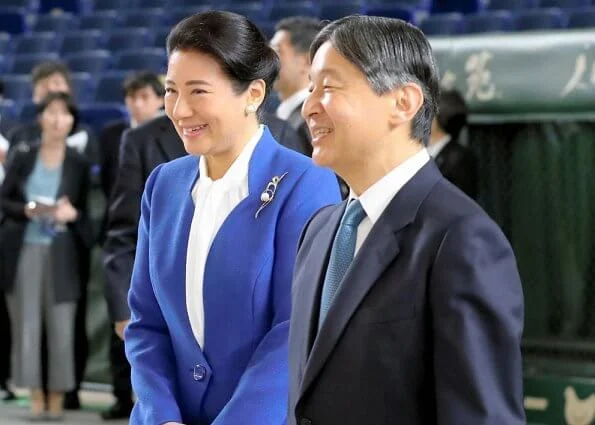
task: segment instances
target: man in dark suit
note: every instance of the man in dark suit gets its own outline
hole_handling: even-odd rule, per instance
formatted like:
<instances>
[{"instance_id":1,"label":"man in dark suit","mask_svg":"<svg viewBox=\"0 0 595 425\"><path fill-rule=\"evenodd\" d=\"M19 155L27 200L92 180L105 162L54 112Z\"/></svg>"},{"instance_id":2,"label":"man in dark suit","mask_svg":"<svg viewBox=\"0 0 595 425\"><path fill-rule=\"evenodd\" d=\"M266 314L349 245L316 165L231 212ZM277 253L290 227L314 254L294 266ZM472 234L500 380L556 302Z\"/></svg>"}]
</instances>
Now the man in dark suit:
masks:
<instances>
[{"instance_id":1,"label":"man in dark suit","mask_svg":"<svg viewBox=\"0 0 595 425\"><path fill-rule=\"evenodd\" d=\"M134 128L148 121L161 113L165 91L164 86L157 75L149 71L138 71L130 74L123 83L123 95L130 119L112 122L105 127L100 138L101 182L106 199L109 199L117 178L120 144L123 132L129 128ZM115 420L129 417L133 406L130 366L125 354L124 343L113 330L110 347L110 365L115 403L107 410L101 413L101 417L105 420ZM104 241L108 212L106 208L100 239Z\"/></svg>"},{"instance_id":2,"label":"man in dark suit","mask_svg":"<svg viewBox=\"0 0 595 425\"><path fill-rule=\"evenodd\" d=\"M444 177L454 184L473 199L477 199L478 189L478 180L479 176L477 160L471 150L459 143L459 135L467 122L467 109L464 99L457 91L441 91L438 113L432 123L431 135L428 150Z\"/></svg>"},{"instance_id":3,"label":"man in dark suit","mask_svg":"<svg viewBox=\"0 0 595 425\"><path fill-rule=\"evenodd\" d=\"M320 20L308 17L292 17L281 20L275 27L276 32L271 40L271 46L277 53L280 59L281 66L279 76L274 85L275 90L281 102L276 111L276 116L281 119L286 120L297 132L299 136L298 144L286 146L311 157L312 151L310 134L304 120L301 115L301 107L308 93L308 74L310 66L310 62L308 53L309 47L316 35L324 25Z\"/></svg>"},{"instance_id":4,"label":"man in dark suit","mask_svg":"<svg viewBox=\"0 0 595 425\"><path fill-rule=\"evenodd\" d=\"M311 92L302 109L313 136L313 161L333 169L350 185L350 199L338 206L327 207L314 216L303 232L294 272L290 344L290 378L289 423L293 425L519 425L524 424L520 339L523 325L523 295L514 255L501 230L478 205L443 177L425 150L439 92L437 68L428 41L418 29L398 19L354 15L331 23L321 31L312 45Z\"/></svg>"}]
</instances>

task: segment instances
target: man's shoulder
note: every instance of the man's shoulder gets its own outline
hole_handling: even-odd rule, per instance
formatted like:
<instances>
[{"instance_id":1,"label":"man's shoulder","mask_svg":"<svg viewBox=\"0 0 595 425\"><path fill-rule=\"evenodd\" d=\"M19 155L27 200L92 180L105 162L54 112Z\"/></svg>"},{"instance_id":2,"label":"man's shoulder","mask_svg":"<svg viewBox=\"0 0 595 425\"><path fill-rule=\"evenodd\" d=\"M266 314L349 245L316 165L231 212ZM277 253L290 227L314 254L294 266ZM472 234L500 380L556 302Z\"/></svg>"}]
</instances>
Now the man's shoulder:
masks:
<instances>
[{"instance_id":1,"label":"man's shoulder","mask_svg":"<svg viewBox=\"0 0 595 425\"><path fill-rule=\"evenodd\" d=\"M134 128L130 128L125 131L125 133L127 140L138 141L140 143L145 142L149 139L152 139L157 137L164 132L168 130L168 126L171 125L169 118L163 114Z\"/></svg>"}]
</instances>

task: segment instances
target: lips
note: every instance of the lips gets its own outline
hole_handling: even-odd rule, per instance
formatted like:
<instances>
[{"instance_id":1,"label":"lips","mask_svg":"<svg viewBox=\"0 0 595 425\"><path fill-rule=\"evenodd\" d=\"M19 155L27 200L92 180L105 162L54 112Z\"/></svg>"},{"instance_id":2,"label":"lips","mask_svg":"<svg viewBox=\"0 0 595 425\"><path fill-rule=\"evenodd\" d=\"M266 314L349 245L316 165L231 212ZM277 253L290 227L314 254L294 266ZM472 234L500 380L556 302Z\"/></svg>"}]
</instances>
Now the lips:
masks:
<instances>
[{"instance_id":1,"label":"lips","mask_svg":"<svg viewBox=\"0 0 595 425\"><path fill-rule=\"evenodd\" d=\"M184 127L182 128L182 132L184 136L193 136L198 134L202 130L208 126L205 124L203 125L191 127Z\"/></svg>"}]
</instances>

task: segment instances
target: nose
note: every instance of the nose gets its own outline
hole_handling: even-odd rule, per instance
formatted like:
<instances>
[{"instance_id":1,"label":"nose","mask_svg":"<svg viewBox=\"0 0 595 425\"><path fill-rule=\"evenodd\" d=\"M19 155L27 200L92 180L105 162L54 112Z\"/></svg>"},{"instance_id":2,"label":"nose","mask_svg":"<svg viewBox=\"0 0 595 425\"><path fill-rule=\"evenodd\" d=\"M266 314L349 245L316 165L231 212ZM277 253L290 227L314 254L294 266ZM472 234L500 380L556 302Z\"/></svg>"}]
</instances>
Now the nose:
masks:
<instances>
[{"instance_id":1,"label":"nose","mask_svg":"<svg viewBox=\"0 0 595 425\"><path fill-rule=\"evenodd\" d=\"M177 121L187 118L192 116L193 112L190 106L183 95L178 95L172 111L172 118Z\"/></svg>"},{"instance_id":2,"label":"nose","mask_svg":"<svg viewBox=\"0 0 595 425\"><path fill-rule=\"evenodd\" d=\"M303 118L307 121L309 117L319 112L320 110L320 97L316 90L310 92L308 96L305 100L302 106L301 114Z\"/></svg>"}]
</instances>

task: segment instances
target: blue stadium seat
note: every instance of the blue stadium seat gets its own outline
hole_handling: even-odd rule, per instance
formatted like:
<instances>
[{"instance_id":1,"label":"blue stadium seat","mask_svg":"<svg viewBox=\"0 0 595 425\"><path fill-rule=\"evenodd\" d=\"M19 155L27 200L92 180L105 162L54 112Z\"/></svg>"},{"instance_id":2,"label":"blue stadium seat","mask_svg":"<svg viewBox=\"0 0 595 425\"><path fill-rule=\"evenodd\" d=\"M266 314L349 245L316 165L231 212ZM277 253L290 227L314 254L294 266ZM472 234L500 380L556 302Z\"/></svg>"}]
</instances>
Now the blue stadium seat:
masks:
<instances>
[{"instance_id":1,"label":"blue stadium seat","mask_svg":"<svg viewBox=\"0 0 595 425\"><path fill-rule=\"evenodd\" d=\"M211 9L210 6L192 6L190 7L180 7L171 9L165 9L169 11L168 12L165 17L165 26L174 26L183 19L194 14L209 10Z\"/></svg>"},{"instance_id":2,"label":"blue stadium seat","mask_svg":"<svg viewBox=\"0 0 595 425\"><path fill-rule=\"evenodd\" d=\"M431 10L432 13L443 13L458 12L466 14L473 14L478 12L482 9L482 4L481 0L434 0Z\"/></svg>"},{"instance_id":3,"label":"blue stadium seat","mask_svg":"<svg viewBox=\"0 0 595 425\"><path fill-rule=\"evenodd\" d=\"M399 6L392 6L388 5L384 6L367 5L363 7L363 11L366 15L373 16L381 16L400 19L410 22L414 21L415 10L411 8Z\"/></svg>"},{"instance_id":4,"label":"blue stadium seat","mask_svg":"<svg viewBox=\"0 0 595 425\"><path fill-rule=\"evenodd\" d=\"M122 103L124 98L123 87L122 87L124 79L129 75L129 71L123 71L111 71L100 75L97 82L95 101L98 102L118 102Z\"/></svg>"},{"instance_id":5,"label":"blue stadium seat","mask_svg":"<svg viewBox=\"0 0 595 425\"><path fill-rule=\"evenodd\" d=\"M9 33L0 32L0 55L4 54L9 51L10 45L11 37Z\"/></svg>"},{"instance_id":6,"label":"blue stadium seat","mask_svg":"<svg viewBox=\"0 0 595 425\"><path fill-rule=\"evenodd\" d=\"M584 28L595 28L595 5L594 7L579 9L572 10L568 12L568 20L567 27L575 29Z\"/></svg>"},{"instance_id":7,"label":"blue stadium seat","mask_svg":"<svg viewBox=\"0 0 595 425\"><path fill-rule=\"evenodd\" d=\"M447 14L441 14L431 15L426 18L420 23L419 27L427 36L444 35L455 35L461 33L463 29L463 16L459 13L449 13Z\"/></svg>"},{"instance_id":8,"label":"blue stadium seat","mask_svg":"<svg viewBox=\"0 0 595 425\"><path fill-rule=\"evenodd\" d=\"M486 10L508 10L513 11L535 7L536 7L538 0L490 0L487 6L486 5Z\"/></svg>"},{"instance_id":9,"label":"blue stadium seat","mask_svg":"<svg viewBox=\"0 0 595 425\"><path fill-rule=\"evenodd\" d=\"M562 9L569 8L574 8L587 7L591 5L591 0L539 0L539 8L558 8Z\"/></svg>"},{"instance_id":10,"label":"blue stadium seat","mask_svg":"<svg viewBox=\"0 0 595 425\"><path fill-rule=\"evenodd\" d=\"M294 16L305 16L318 17L319 13L319 10L312 1L305 1L303 2L297 2L284 4L282 3L274 3L270 9L268 17L270 21L278 21L284 18Z\"/></svg>"},{"instance_id":11,"label":"blue stadium seat","mask_svg":"<svg viewBox=\"0 0 595 425\"><path fill-rule=\"evenodd\" d=\"M99 49L103 46L104 36L100 30L77 30L64 33L60 51L62 55L66 55Z\"/></svg>"},{"instance_id":12,"label":"blue stadium seat","mask_svg":"<svg viewBox=\"0 0 595 425\"><path fill-rule=\"evenodd\" d=\"M168 35L171 30L171 27L163 27L156 29L154 32L155 38L153 43L153 47L162 48L166 48L166 40Z\"/></svg>"},{"instance_id":13,"label":"blue stadium seat","mask_svg":"<svg viewBox=\"0 0 595 425\"><path fill-rule=\"evenodd\" d=\"M61 11L68 12L79 15L91 12L92 0L41 0L39 12L42 13L48 13L56 11Z\"/></svg>"},{"instance_id":14,"label":"blue stadium seat","mask_svg":"<svg viewBox=\"0 0 595 425\"><path fill-rule=\"evenodd\" d=\"M463 32L469 34L484 33L507 32L512 31L513 27L513 21L511 12L507 11L488 11L480 14L464 16L463 23Z\"/></svg>"},{"instance_id":15,"label":"blue stadium seat","mask_svg":"<svg viewBox=\"0 0 595 425\"><path fill-rule=\"evenodd\" d=\"M119 10L123 8L123 2L126 8L135 8L137 5L137 0L125 0L125 3L121 0L94 0L93 10L96 11Z\"/></svg>"},{"instance_id":16,"label":"blue stadium seat","mask_svg":"<svg viewBox=\"0 0 595 425\"><path fill-rule=\"evenodd\" d=\"M72 72L87 72L93 74L97 74L106 71L111 67L112 59L111 52L104 50L93 50L74 54L66 55L64 59Z\"/></svg>"},{"instance_id":17,"label":"blue stadium seat","mask_svg":"<svg viewBox=\"0 0 595 425\"><path fill-rule=\"evenodd\" d=\"M36 32L54 31L60 33L78 28L78 21L76 17L70 13L63 13L61 14L47 14L38 16L37 20L32 29Z\"/></svg>"},{"instance_id":18,"label":"blue stadium seat","mask_svg":"<svg viewBox=\"0 0 595 425\"><path fill-rule=\"evenodd\" d=\"M112 10L106 11L95 12L81 17L80 19L79 28L86 30L94 29L101 30L108 30L119 27L122 21L121 16L118 12Z\"/></svg>"},{"instance_id":19,"label":"blue stadium seat","mask_svg":"<svg viewBox=\"0 0 595 425\"><path fill-rule=\"evenodd\" d=\"M81 104L79 107L81 123L82 122L92 127L95 132L99 134L108 122L120 119L128 119L128 114L126 108L121 101L118 103L99 103Z\"/></svg>"},{"instance_id":20,"label":"blue stadium seat","mask_svg":"<svg viewBox=\"0 0 595 425\"><path fill-rule=\"evenodd\" d=\"M565 16L560 9L536 9L534 10L520 11L515 14L514 21L514 27L516 31L546 30L560 29L565 27L566 21Z\"/></svg>"},{"instance_id":21,"label":"blue stadium seat","mask_svg":"<svg viewBox=\"0 0 595 425\"><path fill-rule=\"evenodd\" d=\"M207 8L210 8L215 1L209 0L192 0L191 2L187 0L164 0L165 4L164 9L169 10L175 8L188 8L200 6ZM221 2L215 2L219 4Z\"/></svg>"},{"instance_id":22,"label":"blue stadium seat","mask_svg":"<svg viewBox=\"0 0 595 425\"><path fill-rule=\"evenodd\" d=\"M267 11L260 2L255 3L235 4L234 3L224 6L224 9L247 17L251 20L256 20L254 21L262 20L267 18Z\"/></svg>"},{"instance_id":23,"label":"blue stadium seat","mask_svg":"<svg viewBox=\"0 0 595 425\"><path fill-rule=\"evenodd\" d=\"M10 99L2 99L0 102L0 124L3 124L3 120L6 119L12 121L18 120L18 115L19 109L16 102ZM1 125L0 128L4 126Z\"/></svg>"},{"instance_id":24,"label":"blue stadium seat","mask_svg":"<svg viewBox=\"0 0 595 425\"><path fill-rule=\"evenodd\" d=\"M2 32L14 34L18 34L29 31L31 26L30 23L31 19L25 8L9 7L0 7L0 28Z\"/></svg>"},{"instance_id":25,"label":"blue stadium seat","mask_svg":"<svg viewBox=\"0 0 595 425\"><path fill-rule=\"evenodd\" d=\"M164 9L158 8L156 9L150 9L126 11L123 15L123 28L151 28L151 30L164 24L165 16Z\"/></svg>"},{"instance_id":26,"label":"blue stadium seat","mask_svg":"<svg viewBox=\"0 0 595 425\"><path fill-rule=\"evenodd\" d=\"M164 73L167 65L167 57L164 49L156 48L146 48L138 50L122 51L116 54L114 65L114 69L123 70L149 70L158 74Z\"/></svg>"},{"instance_id":27,"label":"blue stadium seat","mask_svg":"<svg viewBox=\"0 0 595 425\"><path fill-rule=\"evenodd\" d=\"M276 23L271 21L254 21L254 22L264 35L267 40L271 40L273 36L274 36Z\"/></svg>"},{"instance_id":28,"label":"blue stadium seat","mask_svg":"<svg viewBox=\"0 0 595 425\"><path fill-rule=\"evenodd\" d=\"M39 53L35 54L24 54L16 56L13 61L10 72L14 74L29 74L34 67L38 64L42 62L53 60L59 60L59 57L57 53Z\"/></svg>"},{"instance_id":29,"label":"blue stadium seat","mask_svg":"<svg viewBox=\"0 0 595 425\"><path fill-rule=\"evenodd\" d=\"M143 28L132 28L126 29L113 30L106 34L106 41L105 45L108 50L115 52L125 50L142 48L152 44L154 35L150 30Z\"/></svg>"},{"instance_id":30,"label":"blue stadium seat","mask_svg":"<svg viewBox=\"0 0 595 425\"><path fill-rule=\"evenodd\" d=\"M23 8L33 13L37 12L39 6L38 1L34 0L1 0L0 3L3 7L14 7Z\"/></svg>"},{"instance_id":31,"label":"blue stadium seat","mask_svg":"<svg viewBox=\"0 0 595 425\"><path fill-rule=\"evenodd\" d=\"M31 77L27 74L8 74L1 77L5 85L5 91L4 96L17 102L29 101L32 97Z\"/></svg>"},{"instance_id":32,"label":"blue stadium seat","mask_svg":"<svg viewBox=\"0 0 595 425\"><path fill-rule=\"evenodd\" d=\"M35 103L31 99L27 99L27 100L21 103L18 119L21 122L30 122L36 118L37 111L37 107Z\"/></svg>"},{"instance_id":33,"label":"blue stadium seat","mask_svg":"<svg viewBox=\"0 0 595 425\"><path fill-rule=\"evenodd\" d=\"M71 74L72 83L75 96L78 102L92 102L95 97L95 80L92 74L88 73L80 73L79 72Z\"/></svg>"},{"instance_id":34,"label":"blue stadium seat","mask_svg":"<svg viewBox=\"0 0 595 425\"><path fill-rule=\"evenodd\" d=\"M329 3L327 4L323 3L320 8L320 18L322 19L335 20L345 16L361 13L362 9L362 2L354 2L352 3L345 3L339 4Z\"/></svg>"},{"instance_id":35,"label":"blue stadium seat","mask_svg":"<svg viewBox=\"0 0 595 425\"><path fill-rule=\"evenodd\" d=\"M4 56L0 55L0 75L5 72L11 68L12 61L12 57Z\"/></svg>"},{"instance_id":36,"label":"blue stadium seat","mask_svg":"<svg viewBox=\"0 0 595 425\"><path fill-rule=\"evenodd\" d=\"M58 52L62 38L53 32L40 32L38 33L33 33L23 34L15 37L13 51L15 55L27 54L51 52Z\"/></svg>"},{"instance_id":37,"label":"blue stadium seat","mask_svg":"<svg viewBox=\"0 0 595 425\"><path fill-rule=\"evenodd\" d=\"M165 6L166 0L139 0L136 6L139 9L164 8Z\"/></svg>"}]
</instances>

